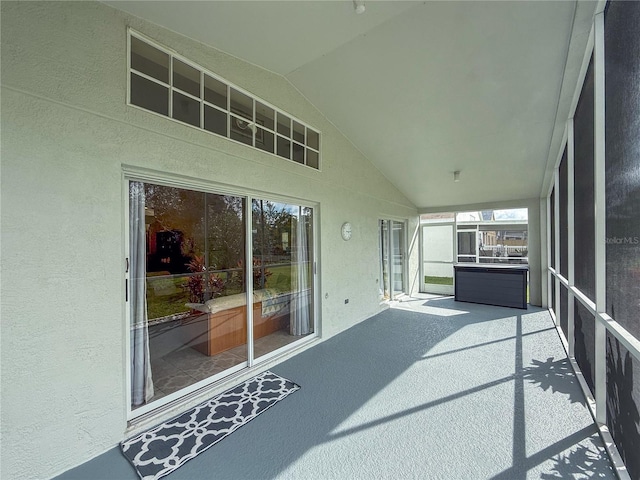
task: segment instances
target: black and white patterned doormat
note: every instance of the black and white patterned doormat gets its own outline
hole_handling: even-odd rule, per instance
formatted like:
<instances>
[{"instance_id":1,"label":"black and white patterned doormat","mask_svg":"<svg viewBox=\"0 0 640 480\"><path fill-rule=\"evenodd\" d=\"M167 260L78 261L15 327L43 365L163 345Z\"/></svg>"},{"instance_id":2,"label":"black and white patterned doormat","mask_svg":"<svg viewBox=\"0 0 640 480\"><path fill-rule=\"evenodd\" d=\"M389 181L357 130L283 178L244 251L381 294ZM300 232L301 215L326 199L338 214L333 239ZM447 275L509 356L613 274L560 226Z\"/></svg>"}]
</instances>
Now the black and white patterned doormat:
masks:
<instances>
[{"instance_id":1,"label":"black and white patterned doormat","mask_svg":"<svg viewBox=\"0 0 640 480\"><path fill-rule=\"evenodd\" d=\"M188 461L209 448L287 396L300 388L294 383L267 370L261 374L162 424L121 443L122 452L133 465L142 480L155 480L167 475Z\"/></svg>"}]
</instances>

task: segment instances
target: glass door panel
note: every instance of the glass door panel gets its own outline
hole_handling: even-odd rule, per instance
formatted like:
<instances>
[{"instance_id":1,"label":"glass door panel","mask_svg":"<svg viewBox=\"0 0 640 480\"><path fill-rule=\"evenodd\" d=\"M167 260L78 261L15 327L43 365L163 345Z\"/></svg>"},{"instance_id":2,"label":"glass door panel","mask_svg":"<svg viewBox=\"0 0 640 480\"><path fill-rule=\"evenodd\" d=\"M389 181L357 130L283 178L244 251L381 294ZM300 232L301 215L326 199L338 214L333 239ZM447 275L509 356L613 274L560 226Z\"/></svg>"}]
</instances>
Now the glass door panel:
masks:
<instances>
[{"instance_id":1,"label":"glass door panel","mask_svg":"<svg viewBox=\"0 0 640 480\"><path fill-rule=\"evenodd\" d=\"M380 220L379 227L379 240L380 262L380 297L385 300L390 300L390 280L389 271L390 267L389 262L389 245L388 220Z\"/></svg>"},{"instance_id":2,"label":"glass door panel","mask_svg":"<svg viewBox=\"0 0 640 480\"><path fill-rule=\"evenodd\" d=\"M458 262L472 263L476 263L477 255L477 251L476 230L470 231L458 231L457 235L458 253Z\"/></svg>"},{"instance_id":3,"label":"glass door panel","mask_svg":"<svg viewBox=\"0 0 640 480\"><path fill-rule=\"evenodd\" d=\"M391 221L392 232L391 230L392 237L391 241L393 254L392 275L392 290L394 298L405 291L404 284L404 279L405 241L405 226L404 222Z\"/></svg>"},{"instance_id":4,"label":"glass door panel","mask_svg":"<svg viewBox=\"0 0 640 480\"><path fill-rule=\"evenodd\" d=\"M429 293L452 295L454 294L454 269L453 264L424 262L423 267L424 280L423 291Z\"/></svg>"},{"instance_id":5,"label":"glass door panel","mask_svg":"<svg viewBox=\"0 0 640 480\"><path fill-rule=\"evenodd\" d=\"M437 225L426 225L422 227L422 250L423 272L423 291L430 293L445 294L453 294L453 264L455 260L454 253L454 224L449 224L443 225L439 224Z\"/></svg>"},{"instance_id":6,"label":"glass door panel","mask_svg":"<svg viewBox=\"0 0 640 480\"><path fill-rule=\"evenodd\" d=\"M311 208L257 199L252 201L253 301L253 330L254 356L259 357L267 354L308 335L314 333L313 281L313 212Z\"/></svg>"},{"instance_id":7,"label":"glass door panel","mask_svg":"<svg viewBox=\"0 0 640 480\"><path fill-rule=\"evenodd\" d=\"M445 225L423 226L423 261L440 262L452 263L455 259L454 258L453 238L454 226L452 225Z\"/></svg>"},{"instance_id":8,"label":"glass door panel","mask_svg":"<svg viewBox=\"0 0 640 480\"><path fill-rule=\"evenodd\" d=\"M235 367L240 368L247 363L246 304L246 288L243 268L244 254L245 200L241 197L219 195L141 182L130 182L129 209L130 278L131 374L132 409L148 404L206 379L215 378Z\"/></svg>"},{"instance_id":9,"label":"glass door panel","mask_svg":"<svg viewBox=\"0 0 640 480\"><path fill-rule=\"evenodd\" d=\"M379 225L379 236L380 272L381 281L380 290L380 297L385 300L394 299L405 291L405 223L391 220L380 220Z\"/></svg>"}]
</instances>

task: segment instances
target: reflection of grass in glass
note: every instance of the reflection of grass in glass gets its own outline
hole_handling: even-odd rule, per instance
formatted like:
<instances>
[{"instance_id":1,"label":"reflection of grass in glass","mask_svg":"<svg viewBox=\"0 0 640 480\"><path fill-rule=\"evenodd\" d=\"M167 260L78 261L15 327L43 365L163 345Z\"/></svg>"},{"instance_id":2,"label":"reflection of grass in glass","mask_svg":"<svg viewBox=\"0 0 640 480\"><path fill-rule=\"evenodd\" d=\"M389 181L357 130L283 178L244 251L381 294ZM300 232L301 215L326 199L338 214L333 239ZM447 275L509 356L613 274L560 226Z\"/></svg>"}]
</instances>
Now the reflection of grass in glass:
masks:
<instances>
[{"instance_id":1,"label":"reflection of grass in glass","mask_svg":"<svg viewBox=\"0 0 640 480\"><path fill-rule=\"evenodd\" d=\"M184 305L189 302L188 275L173 276L165 275L157 278L152 272L147 278L147 300L148 318L153 319L187 312L190 310ZM216 272L225 282L225 289L217 297L242 293L242 281L240 272Z\"/></svg>"},{"instance_id":2,"label":"reflection of grass in glass","mask_svg":"<svg viewBox=\"0 0 640 480\"><path fill-rule=\"evenodd\" d=\"M158 278L150 277L147 278L147 300L148 318L153 319L189 311L185 305L189 300L189 293L187 289L183 287L187 282L187 277L182 276L176 277L162 277Z\"/></svg>"},{"instance_id":3,"label":"reflection of grass in glass","mask_svg":"<svg viewBox=\"0 0 640 480\"><path fill-rule=\"evenodd\" d=\"M425 276L425 283L429 284L442 285L453 285L453 277L428 276Z\"/></svg>"},{"instance_id":4,"label":"reflection of grass in glass","mask_svg":"<svg viewBox=\"0 0 640 480\"><path fill-rule=\"evenodd\" d=\"M267 268L271 273L266 282L265 288L274 290L278 293L288 293L292 292L292 276L294 271L295 273L296 264L282 264L273 266L268 265ZM310 286L313 278L312 271L313 262L308 262L306 265L308 284Z\"/></svg>"},{"instance_id":5,"label":"reflection of grass in glass","mask_svg":"<svg viewBox=\"0 0 640 480\"><path fill-rule=\"evenodd\" d=\"M270 266L266 267L272 274L267 279L265 287L269 289L272 289L279 293L291 292L291 264L286 265Z\"/></svg>"},{"instance_id":6,"label":"reflection of grass in glass","mask_svg":"<svg viewBox=\"0 0 640 480\"><path fill-rule=\"evenodd\" d=\"M189 291L186 286L189 277L184 275L176 276L165 275L156 277L152 273L147 278L147 298L148 318L153 319L188 312L189 309L184 305L189 302ZM290 264L285 265L267 266L267 270L272 274L267 278L265 288L271 289L278 293L290 293L292 288L292 268ZM225 288L220 296L225 296L242 293L242 281L240 271L221 271L215 273L225 281Z\"/></svg>"}]
</instances>

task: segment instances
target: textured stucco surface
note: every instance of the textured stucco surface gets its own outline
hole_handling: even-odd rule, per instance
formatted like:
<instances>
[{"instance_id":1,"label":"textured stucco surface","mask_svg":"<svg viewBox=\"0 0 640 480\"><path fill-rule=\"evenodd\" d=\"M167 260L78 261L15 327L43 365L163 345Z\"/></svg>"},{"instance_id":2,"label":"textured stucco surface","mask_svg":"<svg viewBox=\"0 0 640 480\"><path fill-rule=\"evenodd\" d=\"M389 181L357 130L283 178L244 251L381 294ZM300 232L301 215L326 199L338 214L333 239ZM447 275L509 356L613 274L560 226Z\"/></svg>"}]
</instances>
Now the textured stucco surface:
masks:
<instances>
[{"instance_id":1,"label":"textured stucco surface","mask_svg":"<svg viewBox=\"0 0 640 480\"><path fill-rule=\"evenodd\" d=\"M124 229L122 165L129 165L272 195L284 195L319 204L320 226L319 243L322 332L325 339L378 312L378 218L387 217L409 220L409 241L416 230L416 209L338 131L283 78L151 24L93 2L2 2L2 468L0 478L48 478L101 453L123 439L126 427L125 337L123 252ZM126 26L130 26L315 127L323 133L323 161L321 173L126 105ZM351 221L354 232L351 242L343 242L339 233L343 221ZM416 242L411 242L410 276L415 279L418 262Z\"/></svg>"}]
</instances>

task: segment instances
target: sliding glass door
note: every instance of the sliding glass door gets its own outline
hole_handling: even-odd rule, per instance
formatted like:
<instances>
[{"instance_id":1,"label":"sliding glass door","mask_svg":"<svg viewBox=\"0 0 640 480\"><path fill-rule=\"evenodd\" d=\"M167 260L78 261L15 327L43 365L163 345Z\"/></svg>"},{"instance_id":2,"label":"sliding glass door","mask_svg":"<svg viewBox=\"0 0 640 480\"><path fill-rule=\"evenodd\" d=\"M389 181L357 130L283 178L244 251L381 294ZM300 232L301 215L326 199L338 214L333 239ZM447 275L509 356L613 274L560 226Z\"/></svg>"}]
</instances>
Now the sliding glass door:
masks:
<instances>
[{"instance_id":1,"label":"sliding glass door","mask_svg":"<svg viewBox=\"0 0 640 480\"><path fill-rule=\"evenodd\" d=\"M454 291L454 262L455 264L454 248L455 238L454 240L455 223L439 223L426 224L422 226L422 276L423 280L422 291L429 293L453 295Z\"/></svg>"},{"instance_id":2,"label":"sliding glass door","mask_svg":"<svg viewBox=\"0 0 640 480\"><path fill-rule=\"evenodd\" d=\"M390 273L389 247L390 247L389 231L388 220L380 220L379 225L379 243L380 265L380 295L381 299L388 300L391 298Z\"/></svg>"},{"instance_id":3,"label":"sliding glass door","mask_svg":"<svg viewBox=\"0 0 640 480\"><path fill-rule=\"evenodd\" d=\"M394 299L405 292L405 275L406 227L404 222L389 220L380 220L379 225L380 276L381 280L380 296L384 299Z\"/></svg>"},{"instance_id":4,"label":"sliding glass door","mask_svg":"<svg viewBox=\"0 0 640 480\"><path fill-rule=\"evenodd\" d=\"M314 332L313 309L313 279L312 234L313 217L312 208L263 200L253 200L252 205L253 224L252 237L253 263L253 295L254 299L253 316L254 352L256 358L267 354Z\"/></svg>"},{"instance_id":5,"label":"sliding glass door","mask_svg":"<svg viewBox=\"0 0 640 480\"><path fill-rule=\"evenodd\" d=\"M392 294L394 298L399 295L405 292L405 223L391 220L391 245L393 254L392 273Z\"/></svg>"},{"instance_id":6,"label":"sliding glass door","mask_svg":"<svg viewBox=\"0 0 640 480\"><path fill-rule=\"evenodd\" d=\"M313 208L241 196L219 194L137 181L129 181L129 210L128 301L131 345L130 358L131 409L144 412L149 404L167 402L239 370L252 366L254 361L314 333ZM247 263L247 255L252 252L252 257Z\"/></svg>"}]
</instances>

